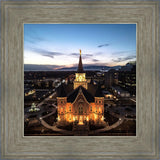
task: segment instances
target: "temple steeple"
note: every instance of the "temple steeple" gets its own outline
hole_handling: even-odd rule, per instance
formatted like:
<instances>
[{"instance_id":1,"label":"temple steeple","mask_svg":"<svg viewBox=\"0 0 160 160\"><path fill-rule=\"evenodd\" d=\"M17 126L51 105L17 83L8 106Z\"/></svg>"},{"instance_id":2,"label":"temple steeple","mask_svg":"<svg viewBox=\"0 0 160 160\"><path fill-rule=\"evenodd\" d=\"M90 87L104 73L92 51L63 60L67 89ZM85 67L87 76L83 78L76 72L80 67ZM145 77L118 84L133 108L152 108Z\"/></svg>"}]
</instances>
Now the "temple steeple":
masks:
<instances>
[{"instance_id":1,"label":"temple steeple","mask_svg":"<svg viewBox=\"0 0 160 160\"><path fill-rule=\"evenodd\" d=\"M83 69L82 61L81 54L81 49L80 51L79 63L78 66L77 73L75 73L75 77L76 75L74 82L74 89L75 89L80 86L83 86L86 90L88 87L86 78L86 74Z\"/></svg>"},{"instance_id":2,"label":"temple steeple","mask_svg":"<svg viewBox=\"0 0 160 160\"><path fill-rule=\"evenodd\" d=\"M84 73L83 68L81 55L81 51L80 49L80 54L78 67L77 72L80 73Z\"/></svg>"}]
</instances>

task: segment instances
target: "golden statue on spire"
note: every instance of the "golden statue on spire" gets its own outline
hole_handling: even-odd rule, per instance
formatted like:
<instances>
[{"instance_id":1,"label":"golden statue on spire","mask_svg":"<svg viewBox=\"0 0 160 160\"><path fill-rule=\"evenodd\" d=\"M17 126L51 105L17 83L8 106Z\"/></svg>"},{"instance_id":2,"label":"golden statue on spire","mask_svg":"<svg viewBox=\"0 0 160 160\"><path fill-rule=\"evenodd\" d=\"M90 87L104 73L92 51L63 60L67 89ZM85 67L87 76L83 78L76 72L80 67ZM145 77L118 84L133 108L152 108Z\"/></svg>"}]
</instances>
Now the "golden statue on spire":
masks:
<instances>
[{"instance_id":1,"label":"golden statue on spire","mask_svg":"<svg viewBox=\"0 0 160 160\"><path fill-rule=\"evenodd\" d=\"M81 54L81 48L80 50L80 56Z\"/></svg>"}]
</instances>

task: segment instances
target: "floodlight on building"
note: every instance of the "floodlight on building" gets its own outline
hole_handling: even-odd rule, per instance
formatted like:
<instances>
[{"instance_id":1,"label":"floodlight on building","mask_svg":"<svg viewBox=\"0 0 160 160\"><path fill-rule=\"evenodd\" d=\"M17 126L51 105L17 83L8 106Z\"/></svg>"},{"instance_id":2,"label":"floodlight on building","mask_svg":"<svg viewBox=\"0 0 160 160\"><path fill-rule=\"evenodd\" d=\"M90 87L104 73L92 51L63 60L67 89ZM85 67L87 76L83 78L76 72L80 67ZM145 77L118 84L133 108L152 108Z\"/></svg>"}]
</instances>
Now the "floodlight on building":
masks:
<instances>
[{"instance_id":1,"label":"floodlight on building","mask_svg":"<svg viewBox=\"0 0 160 160\"><path fill-rule=\"evenodd\" d=\"M87 115L87 121L89 121L89 117Z\"/></svg>"},{"instance_id":2,"label":"floodlight on building","mask_svg":"<svg viewBox=\"0 0 160 160\"><path fill-rule=\"evenodd\" d=\"M96 114L94 115L95 119L97 119L97 115Z\"/></svg>"},{"instance_id":3,"label":"floodlight on building","mask_svg":"<svg viewBox=\"0 0 160 160\"><path fill-rule=\"evenodd\" d=\"M104 116L102 116L101 120L104 121Z\"/></svg>"}]
</instances>

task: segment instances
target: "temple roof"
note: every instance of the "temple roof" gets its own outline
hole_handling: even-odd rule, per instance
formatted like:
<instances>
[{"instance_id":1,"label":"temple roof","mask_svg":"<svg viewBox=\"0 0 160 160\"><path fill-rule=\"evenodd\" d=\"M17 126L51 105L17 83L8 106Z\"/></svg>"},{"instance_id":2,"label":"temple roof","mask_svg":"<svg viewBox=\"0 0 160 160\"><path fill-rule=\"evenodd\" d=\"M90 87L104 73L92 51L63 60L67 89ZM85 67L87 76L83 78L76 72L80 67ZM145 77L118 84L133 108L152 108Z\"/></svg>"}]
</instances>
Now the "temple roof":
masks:
<instances>
[{"instance_id":1,"label":"temple roof","mask_svg":"<svg viewBox=\"0 0 160 160\"><path fill-rule=\"evenodd\" d=\"M94 97L104 97L100 84L97 86L90 84L88 84L88 90L87 90L82 86L77 87L74 91L73 89L73 85L71 84L67 85L63 83L56 89L57 95L57 97L67 97L67 101L73 103L76 98L80 90L81 90L83 94L88 102L94 102Z\"/></svg>"},{"instance_id":2,"label":"temple roof","mask_svg":"<svg viewBox=\"0 0 160 160\"><path fill-rule=\"evenodd\" d=\"M84 87L80 86L78 87L72 92L68 95L67 100L69 102L74 102L74 101L76 98L80 90L81 90L83 94L88 102L94 102L94 98Z\"/></svg>"},{"instance_id":3,"label":"temple roof","mask_svg":"<svg viewBox=\"0 0 160 160\"><path fill-rule=\"evenodd\" d=\"M56 90L57 94L57 97L66 97L67 95L65 89L65 84L62 83Z\"/></svg>"},{"instance_id":4,"label":"temple roof","mask_svg":"<svg viewBox=\"0 0 160 160\"><path fill-rule=\"evenodd\" d=\"M84 73L82 61L81 55L81 51L80 49L80 54L78 67L77 72L80 73Z\"/></svg>"}]
</instances>

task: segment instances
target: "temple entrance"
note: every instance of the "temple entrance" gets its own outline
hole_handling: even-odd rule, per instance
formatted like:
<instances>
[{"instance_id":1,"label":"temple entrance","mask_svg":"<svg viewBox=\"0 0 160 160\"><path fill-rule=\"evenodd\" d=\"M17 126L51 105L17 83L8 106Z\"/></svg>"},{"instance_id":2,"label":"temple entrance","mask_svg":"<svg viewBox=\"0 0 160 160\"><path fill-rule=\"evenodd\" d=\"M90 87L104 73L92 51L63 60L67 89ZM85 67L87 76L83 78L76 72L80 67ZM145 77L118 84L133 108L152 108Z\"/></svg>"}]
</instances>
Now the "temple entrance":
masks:
<instances>
[{"instance_id":1,"label":"temple entrance","mask_svg":"<svg viewBox=\"0 0 160 160\"><path fill-rule=\"evenodd\" d=\"M81 114L79 117L79 123L77 124L82 125L83 125L83 116Z\"/></svg>"}]
</instances>

